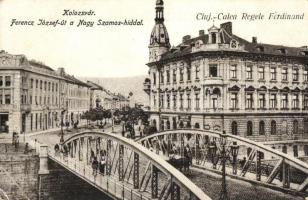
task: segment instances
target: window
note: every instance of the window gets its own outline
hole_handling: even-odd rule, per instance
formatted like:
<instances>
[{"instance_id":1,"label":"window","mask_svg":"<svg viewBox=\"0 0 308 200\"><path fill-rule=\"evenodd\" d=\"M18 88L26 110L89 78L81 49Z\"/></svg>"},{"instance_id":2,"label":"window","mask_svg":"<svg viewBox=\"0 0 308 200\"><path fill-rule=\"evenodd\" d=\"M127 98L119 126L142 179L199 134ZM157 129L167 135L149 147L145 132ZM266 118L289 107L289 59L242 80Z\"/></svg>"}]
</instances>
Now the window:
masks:
<instances>
[{"instance_id":1,"label":"window","mask_svg":"<svg viewBox=\"0 0 308 200\"><path fill-rule=\"evenodd\" d=\"M52 92L54 92L54 83L52 83Z\"/></svg>"},{"instance_id":2,"label":"window","mask_svg":"<svg viewBox=\"0 0 308 200\"><path fill-rule=\"evenodd\" d=\"M43 87L43 83L41 79L40 81L40 87L41 91Z\"/></svg>"},{"instance_id":3,"label":"window","mask_svg":"<svg viewBox=\"0 0 308 200\"><path fill-rule=\"evenodd\" d=\"M250 65L246 67L246 79L252 79L252 66Z\"/></svg>"},{"instance_id":4,"label":"window","mask_svg":"<svg viewBox=\"0 0 308 200\"><path fill-rule=\"evenodd\" d=\"M298 122L299 121L295 120L293 122L293 134L298 134L298 127L299 129L298 125Z\"/></svg>"},{"instance_id":5,"label":"window","mask_svg":"<svg viewBox=\"0 0 308 200\"><path fill-rule=\"evenodd\" d=\"M277 76L276 68L271 68L270 70L271 76L271 80L276 80Z\"/></svg>"},{"instance_id":6,"label":"window","mask_svg":"<svg viewBox=\"0 0 308 200\"><path fill-rule=\"evenodd\" d=\"M3 78L4 77L0 76L0 86L3 86Z\"/></svg>"},{"instance_id":7,"label":"window","mask_svg":"<svg viewBox=\"0 0 308 200\"><path fill-rule=\"evenodd\" d=\"M196 105L195 106L196 110L199 110L200 108L200 100L198 92L196 95L195 93L195 101Z\"/></svg>"},{"instance_id":8,"label":"window","mask_svg":"<svg viewBox=\"0 0 308 200\"><path fill-rule=\"evenodd\" d=\"M9 94L5 94L5 104L11 104L11 95Z\"/></svg>"},{"instance_id":9,"label":"window","mask_svg":"<svg viewBox=\"0 0 308 200\"><path fill-rule=\"evenodd\" d=\"M0 94L0 105L3 104L3 96L4 95Z\"/></svg>"},{"instance_id":10,"label":"window","mask_svg":"<svg viewBox=\"0 0 308 200\"><path fill-rule=\"evenodd\" d=\"M176 103L177 99L177 96L175 95L173 95L173 107L175 110L177 103L177 101Z\"/></svg>"},{"instance_id":11,"label":"window","mask_svg":"<svg viewBox=\"0 0 308 200\"><path fill-rule=\"evenodd\" d=\"M265 98L265 94L259 94L259 107L261 108L265 108L266 101Z\"/></svg>"},{"instance_id":12,"label":"window","mask_svg":"<svg viewBox=\"0 0 308 200\"><path fill-rule=\"evenodd\" d=\"M199 65L196 65L195 70L195 79L198 80L199 79L199 75L200 69Z\"/></svg>"},{"instance_id":13,"label":"window","mask_svg":"<svg viewBox=\"0 0 308 200\"><path fill-rule=\"evenodd\" d=\"M7 87L11 86L11 77L9 76L5 76L5 86Z\"/></svg>"},{"instance_id":14,"label":"window","mask_svg":"<svg viewBox=\"0 0 308 200\"><path fill-rule=\"evenodd\" d=\"M271 135L276 135L276 122L277 121L273 120L271 122Z\"/></svg>"},{"instance_id":15,"label":"window","mask_svg":"<svg viewBox=\"0 0 308 200\"><path fill-rule=\"evenodd\" d=\"M191 81L191 68L189 67L187 67L187 81Z\"/></svg>"},{"instance_id":16,"label":"window","mask_svg":"<svg viewBox=\"0 0 308 200\"><path fill-rule=\"evenodd\" d=\"M155 108L156 106L156 96L154 95L153 98L153 102Z\"/></svg>"},{"instance_id":17,"label":"window","mask_svg":"<svg viewBox=\"0 0 308 200\"><path fill-rule=\"evenodd\" d=\"M307 135L308 133L308 119L306 119L308 118L304 119L304 134Z\"/></svg>"},{"instance_id":18,"label":"window","mask_svg":"<svg viewBox=\"0 0 308 200\"><path fill-rule=\"evenodd\" d=\"M265 79L264 68L265 67L259 67L258 70L259 80L264 80Z\"/></svg>"},{"instance_id":19,"label":"window","mask_svg":"<svg viewBox=\"0 0 308 200\"><path fill-rule=\"evenodd\" d=\"M238 131L237 122L233 121L231 125L232 135L238 135Z\"/></svg>"},{"instance_id":20,"label":"window","mask_svg":"<svg viewBox=\"0 0 308 200\"><path fill-rule=\"evenodd\" d=\"M304 106L304 109L308 109L308 94L305 94L304 97L304 104L303 102Z\"/></svg>"},{"instance_id":21,"label":"window","mask_svg":"<svg viewBox=\"0 0 308 200\"><path fill-rule=\"evenodd\" d=\"M164 82L164 73L162 72L160 72L160 83L163 84Z\"/></svg>"},{"instance_id":22,"label":"window","mask_svg":"<svg viewBox=\"0 0 308 200\"><path fill-rule=\"evenodd\" d=\"M47 82L45 80L44 85L44 91L47 91Z\"/></svg>"},{"instance_id":23,"label":"window","mask_svg":"<svg viewBox=\"0 0 308 200\"><path fill-rule=\"evenodd\" d=\"M156 85L156 73L153 73L153 85Z\"/></svg>"},{"instance_id":24,"label":"window","mask_svg":"<svg viewBox=\"0 0 308 200\"><path fill-rule=\"evenodd\" d=\"M305 156L308 156L308 145L304 145L304 152Z\"/></svg>"},{"instance_id":25,"label":"window","mask_svg":"<svg viewBox=\"0 0 308 200\"><path fill-rule=\"evenodd\" d=\"M259 135L265 135L265 125L264 121L260 121L259 124Z\"/></svg>"},{"instance_id":26,"label":"window","mask_svg":"<svg viewBox=\"0 0 308 200\"><path fill-rule=\"evenodd\" d=\"M253 125L251 121L248 121L247 124L247 136L251 136L253 132Z\"/></svg>"},{"instance_id":27,"label":"window","mask_svg":"<svg viewBox=\"0 0 308 200\"><path fill-rule=\"evenodd\" d=\"M293 94L292 97L292 108L297 109L299 108L299 95L297 94Z\"/></svg>"},{"instance_id":28,"label":"window","mask_svg":"<svg viewBox=\"0 0 308 200\"><path fill-rule=\"evenodd\" d=\"M299 79L299 72L298 68L294 68L293 71L293 81L298 81Z\"/></svg>"},{"instance_id":29,"label":"window","mask_svg":"<svg viewBox=\"0 0 308 200\"><path fill-rule=\"evenodd\" d=\"M237 65L231 65L230 68L230 77L233 78L237 78Z\"/></svg>"},{"instance_id":30,"label":"window","mask_svg":"<svg viewBox=\"0 0 308 200\"><path fill-rule=\"evenodd\" d=\"M184 69L182 68L180 68L180 82L183 82L184 80Z\"/></svg>"},{"instance_id":31,"label":"window","mask_svg":"<svg viewBox=\"0 0 308 200\"><path fill-rule=\"evenodd\" d=\"M180 94L180 109L183 109L183 94Z\"/></svg>"},{"instance_id":32,"label":"window","mask_svg":"<svg viewBox=\"0 0 308 200\"><path fill-rule=\"evenodd\" d=\"M170 106L170 95L168 93L167 98L167 107L169 110Z\"/></svg>"},{"instance_id":33,"label":"window","mask_svg":"<svg viewBox=\"0 0 308 200\"><path fill-rule=\"evenodd\" d=\"M270 94L270 108L276 108L277 106L277 95L275 94Z\"/></svg>"},{"instance_id":34,"label":"window","mask_svg":"<svg viewBox=\"0 0 308 200\"><path fill-rule=\"evenodd\" d=\"M238 107L237 104L238 104L237 93L231 93L231 107L232 109L236 109Z\"/></svg>"},{"instance_id":35,"label":"window","mask_svg":"<svg viewBox=\"0 0 308 200\"><path fill-rule=\"evenodd\" d=\"M283 109L289 108L288 107L288 94L282 94L282 98L281 103L282 101L282 105L281 105Z\"/></svg>"},{"instance_id":36,"label":"window","mask_svg":"<svg viewBox=\"0 0 308 200\"><path fill-rule=\"evenodd\" d=\"M168 69L166 72L167 79L167 83L170 83L170 71Z\"/></svg>"},{"instance_id":37,"label":"window","mask_svg":"<svg viewBox=\"0 0 308 200\"><path fill-rule=\"evenodd\" d=\"M306 82L308 81L308 68L305 68L303 74L303 81Z\"/></svg>"},{"instance_id":38,"label":"window","mask_svg":"<svg viewBox=\"0 0 308 200\"><path fill-rule=\"evenodd\" d=\"M30 79L30 87L32 90L33 86L33 79Z\"/></svg>"},{"instance_id":39,"label":"window","mask_svg":"<svg viewBox=\"0 0 308 200\"><path fill-rule=\"evenodd\" d=\"M48 83L48 91L50 91L51 90L50 83L49 81Z\"/></svg>"},{"instance_id":40,"label":"window","mask_svg":"<svg viewBox=\"0 0 308 200\"><path fill-rule=\"evenodd\" d=\"M176 69L173 69L173 76L172 74L173 78L173 83L176 83Z\"/></svg>"},{"instance_id":41,"label":"window","mask_svg":"<svg viewBox=\"0 0 308 200\"><path fill-rule=\"evenodd\" d=\"M287 146L285 144L282 148L282 152L286 154L287 154Z\"/></svg>"},{"instance_id":42,"label":"window","mask_svg":"<svg viewBox=\"0 0 308 200\"><path fill-rule=\"evenodd\" d=\"M288 69L287 68L283 68L282 71L282 81L287 81L288 79Z\"/></svg>"},{"instance_id":43,"label":"window","mask_svg":"<svg viewBox=\"0 0 308 200\"><path fill-rule=\"evenodd\" d=\"M253 94L252 93L248 93L247 95L246 93L246 108L248 109L252 109L253 107Z\"/></svg>"},{"instance_id":44,"label":"window","mask_svg":"<svg viewBox=\"0 0 308 200\"><path fill-rule=\"evenodd\" d=\"M187 94L187 108L190 109L191 109L191 101L190 94Z\"/></svg>"},{"instance_id":45,"label":"window","mask_svg":"<svg viewBox=\"0 0 308 200\"><path fill-rule=\"evenodd\" d=\"M218 75L218 73L217 64L210 64L209 67L209 76L212 77L217 77Z\"/></svg>"}]
</instances>

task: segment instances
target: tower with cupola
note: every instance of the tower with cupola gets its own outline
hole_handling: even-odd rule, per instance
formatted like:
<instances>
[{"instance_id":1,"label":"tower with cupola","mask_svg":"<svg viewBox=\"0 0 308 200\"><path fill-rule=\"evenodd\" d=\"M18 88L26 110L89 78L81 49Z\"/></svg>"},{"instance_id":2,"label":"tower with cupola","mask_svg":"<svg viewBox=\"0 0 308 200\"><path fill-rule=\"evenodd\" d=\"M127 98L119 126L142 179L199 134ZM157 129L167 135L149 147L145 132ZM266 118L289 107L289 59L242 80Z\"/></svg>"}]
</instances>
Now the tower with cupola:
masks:
<instances>
[{"instance_id":1,"label":"tower with cupola","mask_svg":"<svg viewBox=\"0 0 308 200\"><path fill-rule=\"evenodd\" d=\"M149 62L154 62L160 60L161 56L165 53L170 49L170 45L168 33L166 28L164 24L164 4L163 0L157 0L156 3L156 11L155 24L152 31L150 39L149 52Z\"/></svg>"}]
</instances>

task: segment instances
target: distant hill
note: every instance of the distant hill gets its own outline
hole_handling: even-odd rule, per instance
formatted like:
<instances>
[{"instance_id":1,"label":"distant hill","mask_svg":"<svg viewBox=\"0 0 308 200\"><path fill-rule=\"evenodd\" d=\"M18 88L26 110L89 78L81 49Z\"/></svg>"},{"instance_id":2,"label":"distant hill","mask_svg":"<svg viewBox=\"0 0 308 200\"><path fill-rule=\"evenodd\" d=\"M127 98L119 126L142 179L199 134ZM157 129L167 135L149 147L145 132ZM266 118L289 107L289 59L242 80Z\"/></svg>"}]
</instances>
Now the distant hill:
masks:
<instances>
[{"instance_id":1,"label":"distant hill","mask_svg":"<svg viewBox=\"0 0 308 200\"><path fill-rule=\"evenodd\" d=\"M146 75L142 76L125 77L115 78L106 78L86 77L79 77L79 79L85 82L88 80L94 82L115 93L120 93L127 97L128 97L129 92L133 92L132 101L133 101L137 103L140 103L144 105L148 105L149 104L147 95L143 90L143 83L146 77Z\"/></svg>"}]
</instances>

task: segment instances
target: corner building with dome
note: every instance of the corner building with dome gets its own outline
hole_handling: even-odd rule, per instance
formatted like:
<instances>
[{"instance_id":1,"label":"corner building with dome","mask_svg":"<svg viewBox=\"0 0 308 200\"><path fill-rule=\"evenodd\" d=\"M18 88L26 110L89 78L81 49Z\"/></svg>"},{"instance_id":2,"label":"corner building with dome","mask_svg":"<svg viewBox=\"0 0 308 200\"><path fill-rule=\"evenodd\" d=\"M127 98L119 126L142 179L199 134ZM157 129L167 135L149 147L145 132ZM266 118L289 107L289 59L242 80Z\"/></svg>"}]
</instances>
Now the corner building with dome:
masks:
<instances>
[{"instance_id":1,"label":"corner building with dome","mask_svg":"<svg viewBox=\"0 0 308 200\"><path fill-rule=\"evenodd\" d=\"M289 47L277 45L258 43L257 38L253 36L251 42L232 33L232 22L223 23L218 27L212 25L206 35L204 30L200 30L197 37L184 36L181 44L171 48L167 29L164 23L164 4L162 0L157 0L155 23L150 39L149 50L149 76L144 83L144 91L149 95L150 109L150 121L152 126L156 126L159 131L188 128L220 131L225 130L227 134L237 135L261 142L274 148L297 157L308 156L308 46L298 47Z\"/></svg>"}]
</instances>

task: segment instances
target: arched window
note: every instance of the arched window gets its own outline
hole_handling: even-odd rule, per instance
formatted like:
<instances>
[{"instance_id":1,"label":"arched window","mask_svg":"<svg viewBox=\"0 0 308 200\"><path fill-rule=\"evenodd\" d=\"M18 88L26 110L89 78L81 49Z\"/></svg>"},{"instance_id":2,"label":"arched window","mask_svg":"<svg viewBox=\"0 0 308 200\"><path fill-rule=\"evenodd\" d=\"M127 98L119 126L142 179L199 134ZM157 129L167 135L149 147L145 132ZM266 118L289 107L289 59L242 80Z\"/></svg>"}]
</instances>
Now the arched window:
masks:
<instances>
[{"instance_id":1,"label":"arched window","mask_svg":"<svg viewBox=\"0 0 308 200\"><path fill-rule=\"evenodd\" d=\"M251 121L248 121L247 124L247 136L251 136L253 132L253 125Z\"/></svg>"},{"instance_id":2,"label":"arched window","mask_svg":"<svg viewBox=\"0 0 308 200\"><path fill-rule=\"evenodd\" d=\"M298 134L298 122L299 121L295 120L293 122L293 134Z\"/></svg>"},{"instance_id":3,"label":"arched window","mask_svg":"<svg viewBox=\"0 0 308 200\"><path fill-rule=\"evenodd\" d=\"M282 152L286 154L287 154L287 146L285 144L282 148Z\"/></svg>"},{"instance_id":4,"label":"arched window","mask_svg":"<svg viewBox=\"0 0 308 200\"><path fill-rule=\"evenodd\" d=\"M189 120L186 125L186 128L191 128L191 122Z\"/></svg>"},{"instance_id":5,"label":"arched window","mask_svg":"<svg viewBox=\"0 0 308 200\"><path fill-rule=\"evenodd\" d=\"M201 128L200 127L199 123L195 123L195 128L197 129Z\"/></svg>"},{"instance_id":6,"label":"arched window","mask_svg":"<svg viewBox=\"0 0 308 200\"><path fill-rule=\"evenodd\" d=\"M298 157L298 146L296 145L294 145L293 148L294 157Z\"/></svg>"},{"instance_id":7,"label":"arched window","mask_svg":"<svg viewBox=\"0 0 308 200\"><path fill-rule=\"evenodd\" d=\"M157 123L155 119L153 121L153 127L157 128Z\"/></svg>"},{"instance_id":8,"label":"arched window","mask_svg":"<svg viewBox=\"0 0 308 200\"><path fill-rule=\"evenodd\" d=\"M237 122L233 121L231 125L232 133L232 135L238 135L238 131Z\"/></svg>"},{"instance_id":9,"label":"arched window","mask_svg":"<svg viewBox=\"0 0 308 200\"><path fill-rule=\"evenodd\" d=\"M173 129L177 129L176 118L174 116L172 122L173 120L172 124L173 122Z\"/></svg>"},{"instance_id":10,"label":"arched window","mask_svg":"<svg viewBox=\"0 0 308 200\"><path fill-rule=\"evenodd\" d=\"M259 135L265 135L265 125L264 121L260 121L259 124Z\"/></svg>"},{"instance_id":11,"label":"arched window","mask_svg":"<svg viewBox=\"0 0 308 200\"><path fill-rule=\"evenodd\" d=\"M169 131L170 127L170 121L168 119L167 124L167 128Z\"/></svg>"},{"instance_id":12,"label":"arched window","mask_svg":"<svg viewBox=\"0 0 308 200\"><path fill-rule=\"evenodd\" d=\"M184 126L183 121L180 121L179 126L181 128L185 127Z\"/></svg>"},{"instance_id":13,"label":"arched window","mask_svg":"<svg viewBox=\"0 0 308 200\"><path fill-rule=\"evenodd\" d=\"M277 121L273 120L271 122L271 135L276 135L276 122Z\"/></svg>"}]
</instances>

